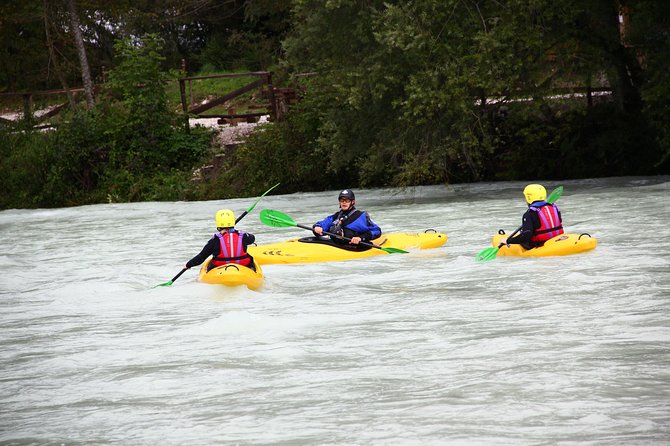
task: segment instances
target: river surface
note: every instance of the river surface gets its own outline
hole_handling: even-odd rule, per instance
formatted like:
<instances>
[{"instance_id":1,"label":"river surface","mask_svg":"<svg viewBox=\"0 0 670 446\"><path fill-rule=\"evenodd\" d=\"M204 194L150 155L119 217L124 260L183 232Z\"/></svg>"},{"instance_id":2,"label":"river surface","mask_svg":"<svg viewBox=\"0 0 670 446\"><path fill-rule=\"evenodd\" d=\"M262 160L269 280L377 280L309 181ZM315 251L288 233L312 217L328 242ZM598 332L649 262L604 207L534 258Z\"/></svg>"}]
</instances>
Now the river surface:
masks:
<instances>
[{"instance_id":1,"label":"river surface","mask_svg":"<svg viewBox=\"0 0 670 446\"><path fill-rule=\"evenodd\" d=\"M220 201L113 204L54 209L0 211L0 444L262 445L670 445L670 176L545 182L548 192L561 183L566 188L559 202L567 232L592 234L600 242L595 251L574 256L546 258L502 258L476 264L475 255L490 244L490 236L502 227L509 233L518 227L526 206L521 192L525 183L503 182L395 189L356 190L358 207L368 211L385 232L433 229L449 234L448 244L436 249L343 262L265 266L266 284L258 291L198 283L196 268L189 270L170 287L152 287L173 277L214 233L214 212L223 207L241 214L257 197ZM263 207L282 211L306 226L336 210L338 191L267 196L237 227L255 234L260 244L309 235L304 229L264 227L257 215Z\"/></svg>"}]
</instances>

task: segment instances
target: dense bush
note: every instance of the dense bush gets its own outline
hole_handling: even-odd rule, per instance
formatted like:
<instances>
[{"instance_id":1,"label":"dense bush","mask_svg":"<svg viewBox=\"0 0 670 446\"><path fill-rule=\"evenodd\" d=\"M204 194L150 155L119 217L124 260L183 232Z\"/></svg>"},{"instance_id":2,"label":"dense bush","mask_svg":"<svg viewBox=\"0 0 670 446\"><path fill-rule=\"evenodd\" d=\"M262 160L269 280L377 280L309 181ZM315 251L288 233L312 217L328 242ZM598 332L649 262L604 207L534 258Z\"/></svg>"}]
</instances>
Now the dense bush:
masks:
<instances>
[{"instance_id":1,"label":"dense bush","mask_svg":"<svg viewBox=\"0 0 670 446\"><path fill-rule=\"evenodd\" d=\"M53 131L44 133L18 129L0 134L0 185L4 193L0 206L55 206L105 201L203 199L257 194L280 181L284 192L318 190L352 186L397 186L506 179L562 178L670 173L669 85L670 45L667 36L670 2L657 0L619 1L592 0L481 2L473 9L471 3L454 0L393 1L389 0L311 2L283 0L232 1L154 21L157 14L186 3L169 0L129 9L109 4L81 10L90 48L94 75L104 66L113 67L95 108L70 115ZM175 103L169 106L164 84L173 77L161 68L180 66L182 50L189 69L195 66L229 69L280 67L273 77L276 87L289 78L303 97L283 121L260 127L243 146L229 153L219 176L196 185L190 184L191 170L209 162L211 136L204 128L188 131ZM53 33L55 50L68 48L70 27L59 2L10 2L2 10L8 26L0 35L11 38L20 27L24 39L14 39L0 57L0 81L15 82L17 73L52 69L41 46L42 21L63 32ZM581 91L586 86L611 88L609 99L591 106L555 98L560 93ZM191 100L198 103L239 81L199 81ZM116 35L139 36L145 30L153 30L162 36L135 37L110 46ZM80 77L71 66L58 70L69 80ZM31 75L15 85L39 85ZM256 94L254 106L266 102L270 97ZM176 101L179 94L174 82L169 97ZM69 48L61 58L77 59ZM239 103L238 112L250 104Z\"/></svg>"},{"instance_id":2,"label":"dense bush","mask_svg":"<svg viewBox=\"0 0 670 446\"><path fill-rule=\"evenodd\" d=\"M286 120L280 122L262 125L252 134L246 142L228 155L222 172L215 178L201 184L195 192L197 198L207 199L245 195L253 195L265 191L269 185L281 182L283 190L322 190L325 184L336 189L346 184L348 178L339 170L328 169L328 158L315 149L315 141L318 136L316 132L318 120L314 114L305 110L308 99L293 113L289 114ZM352 166L352 172L357 170Z\"/></svg>"},{"instance_id":3,"label":"dense bush","mask_svg":"<svg viewBox=\"0 0 670 446\"><path fill-rule=\"evenodd\" d=\"M552 110L546 105L538 107L528 104L513 107L506 118L499 119L497 129L502 145L496 149L496 154L487 165L487 178L505 180L543 178L561 179L627 175L648 175L661 173L655 165L661 152L653 132L647 128L641 115L622 113L611 101L592 107L579 106L564 110ZM539 108L545 112L531 113Z\"/></svg>"},{"instance_id":4,"label":"dense bush","mask_svg":"<svg viewBox=\"0 0 670 446\"><path fill-rule=\"evenodd\" d=\"M123 41L117 45L122 61L112 73L103 97L93 109L76 111L54 130L44 133L33 130L18 132L5 131L2 135L2 189L9 192L0 203L1 207L52 207L111 201L176 200L186 196L193 167L209 154L212 132L201 127L189 130L169 108L166 101L165 88L166 74L160 71L160 41L152 35L140 41Z\"/></svg>"},{"instance_id":5,"label":"dense bush","mask_svg":"<svg viewBox=\"0 0 670 446\"><path fill-rule=\"evenodd\" d=\"M53 164L59 155L56 151L51 134L38 132L12 132L4 129L0 134L0 197L0 208L28 208L46 206L50 203L49 198L51 194L48 176Z\"/></svg>"}]
</instances>

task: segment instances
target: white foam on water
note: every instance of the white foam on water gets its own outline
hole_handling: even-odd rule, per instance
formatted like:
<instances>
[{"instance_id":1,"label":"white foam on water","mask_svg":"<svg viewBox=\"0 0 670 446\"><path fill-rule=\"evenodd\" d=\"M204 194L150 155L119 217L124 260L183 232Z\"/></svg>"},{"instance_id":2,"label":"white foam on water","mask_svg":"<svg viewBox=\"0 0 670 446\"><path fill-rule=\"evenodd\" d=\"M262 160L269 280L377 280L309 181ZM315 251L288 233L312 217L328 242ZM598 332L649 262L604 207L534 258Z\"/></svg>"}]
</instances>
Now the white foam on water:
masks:
<instances>
[{"instance_id":1,"label":"white foam on water","mask_svg":"<svg viewBox=\"0 0 670 446\"><path fill-rule=\"evenodd\" d=\"M548 258L500 258L480 264L474 259L501 227L510 233L519 226L524 207L521 182L356 190L358 207L368 211L385 232L435 229L448 234L449 240L443 248L343 262L265 266L266 283L257 291L198 283L196 267L186 272L170 287L154 287L171 279L213 234L214 211L223 207L242 213L256 198L194 202L112 204L59 209L0 211L0 306L0 404L0 443L264 444L401 444L406 445L665 444L670 433L667 400L670 364L670 325L667 313L670 297L670 210L668 177L575 180L560 183L566 187L559 202L568 232L588 232L600 241L595 251L576 256ZM262 208L284 211L300 224L310 225L337 209L337 191L268 196L238 226L256 235L258 243L270 243L310 235L305 229L264 227L257 215Z\"/></svg>"}]
</instances>

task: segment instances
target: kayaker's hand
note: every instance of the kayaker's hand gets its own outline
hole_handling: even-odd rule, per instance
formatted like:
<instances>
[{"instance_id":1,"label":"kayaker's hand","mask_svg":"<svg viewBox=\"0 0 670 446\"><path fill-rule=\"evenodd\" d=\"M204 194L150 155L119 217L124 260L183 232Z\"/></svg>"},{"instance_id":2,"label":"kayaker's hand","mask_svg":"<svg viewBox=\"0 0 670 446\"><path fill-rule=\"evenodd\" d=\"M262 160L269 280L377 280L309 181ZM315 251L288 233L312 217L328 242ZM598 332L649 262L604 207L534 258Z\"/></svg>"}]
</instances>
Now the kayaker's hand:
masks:
<instances>
[{"instance_id":1,"label":"kayaker's hand","mask_svg":"<svg viewBox=\"0 0 670 446\"><path fill-rule=\"evenodd\" d=\"M323 234L323 228L320 227L320 226L316 226L313 228L313 232L320 236L321 235Z\"/></svg>"},{"instance_id":2,"label":"kayaker's hand","mask_svg":"<svg viewBox=\"0 0 670 446\"><path fill-rule=\"evenodd\" d=\"M500 239L500 244L503 245L507 245L507 239L502 239L501 241Z\"/></svg>"},{"instance_id":3,"label":"kayaker's hand","mask_svg":"<svg viewBox=\"0 0 670 446\"><path fill-rule=\"evenodd\" d=\"M353 238L352 236L350 243L353 244L358 244L360 243L362 239L360 237L356 236L354 236Z\"/></svg>"}]
</instances>

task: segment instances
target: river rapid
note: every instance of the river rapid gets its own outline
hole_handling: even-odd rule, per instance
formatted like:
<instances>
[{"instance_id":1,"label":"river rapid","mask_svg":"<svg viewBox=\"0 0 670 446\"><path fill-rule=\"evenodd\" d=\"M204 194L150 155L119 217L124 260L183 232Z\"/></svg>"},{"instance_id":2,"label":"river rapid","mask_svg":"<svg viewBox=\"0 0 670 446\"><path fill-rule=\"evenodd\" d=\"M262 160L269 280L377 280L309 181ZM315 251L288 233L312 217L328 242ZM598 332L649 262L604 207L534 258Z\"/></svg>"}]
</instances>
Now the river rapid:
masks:
<instances>
[{"instance_id":1,"label":"river rapid","mask_svg":"<svg viewBox=\"0 0 670 446\"><path fill-rule=\"evenodd\" d=\"M502 258L476 264L475 257L500 227L509 233L518 227L526 207L520 181L393 189L356 190L358 208L367 210L385 232L436 230L449 234L448 244L436 249L343 262L265 266L266 284L258 291L198 283L196 268L189 270L170 287L152 287L173 277L214 233L214 212L228 207L240 215L257 197L219 201L112 204L54 209L0 211L0 444L286 445L670 445L670 177L630 177L544 183L548 191L561 184L566 188L558 202L567 232L592 234L600 243L594 251L574 256L538 258ZM256 235L259 245L309 235L308 230L264 227L257 215L263 207L281 211L307 226L336 210L338 191L267 196L237 226Z\"/></svg>"}]
</instances>

